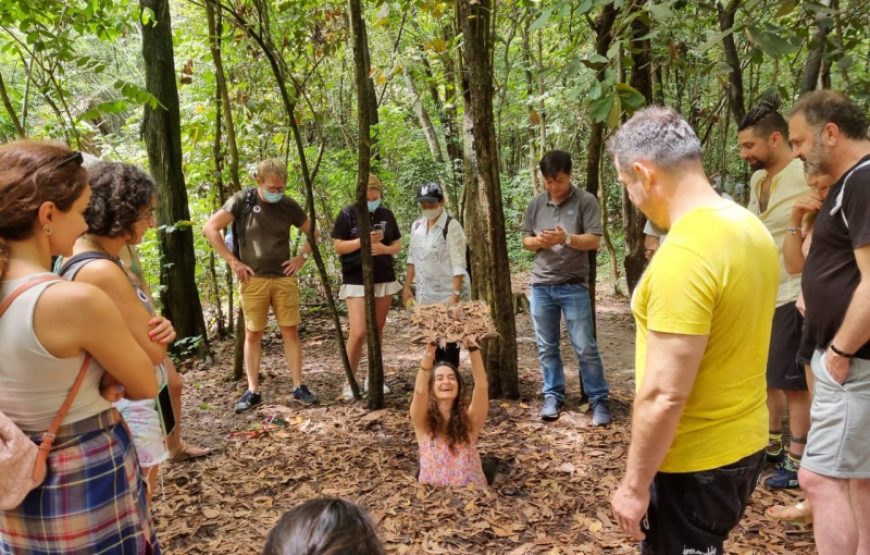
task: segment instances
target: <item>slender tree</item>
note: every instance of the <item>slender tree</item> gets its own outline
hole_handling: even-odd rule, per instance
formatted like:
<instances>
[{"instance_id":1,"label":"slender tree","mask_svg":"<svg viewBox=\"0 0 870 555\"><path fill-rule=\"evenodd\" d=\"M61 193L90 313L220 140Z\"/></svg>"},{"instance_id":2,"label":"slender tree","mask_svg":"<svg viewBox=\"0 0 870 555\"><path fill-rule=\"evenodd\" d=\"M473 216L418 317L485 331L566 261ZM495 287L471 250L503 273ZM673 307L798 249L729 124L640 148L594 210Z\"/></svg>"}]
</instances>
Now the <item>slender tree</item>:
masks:
<instances>
[{"instance_id":1,"label":"slender tree","mask_svg":"<svg viewBox=\"0 0 870 555\"><path fill-rule=\"evenodd\" d=\"M350 21L352 33L357 97L358 132L357 199L356 203L357 221L361 243L362 262L365 297L365 315L367 334L368 366L369 387L368 394L368 409L382 409L384 405L383 390L383 368L380 339L377 332L377 323L375 311L373 261L371 250L371 228L367 205L367 191L371 152L371 95L373 91L371 86L368 47L360 0L349 0Z\"/></svg>"},{"instance_id":2,"label":"slender tree","mask_svg":"<svg viewBox=\"0 0 870 555\"><path fill-rule=\"evenodd\" d=\"M471 147L473 176L471 187L466 189L467 199L466 208L472 208L472 218L466 218L470 237L486 237L487 250L478 248L478 242L473 242L471 252L474 265L472 274L477 287L489 304L499 337L485 345L484 354L490 385L490 396L513 398L519 397L518 383L516 331L515 326L499 172L498 153L492 109L493 92L492 55L493 42L492 25L492 2L488 0L473 2L456 2L457 27L461 30L464 40L462 51L465 109L470 118L473 143Z\"/></svg>"},{"instance_id":3,"label":"slender tree","mask_svg":"<svg viewBox=\"0 0 870 555\"><path fill-rule=\"evenodd\" d=\"M168 0L140 0L142 23L142 49L144 62L146 90L160 102L158 107L144 106L143 133L148 154L150 171L158 186L158 216L161 257L160 273L161 297L164 313L173 323L180 339L202 337L200 353L207 353L207 337L202 308L195 280L195 258L187 192L182 167L182 158L179 105L176 83L169 4ZM145 10L150 10L152 17L145 18Z\"/></svg>"}]
</instances>

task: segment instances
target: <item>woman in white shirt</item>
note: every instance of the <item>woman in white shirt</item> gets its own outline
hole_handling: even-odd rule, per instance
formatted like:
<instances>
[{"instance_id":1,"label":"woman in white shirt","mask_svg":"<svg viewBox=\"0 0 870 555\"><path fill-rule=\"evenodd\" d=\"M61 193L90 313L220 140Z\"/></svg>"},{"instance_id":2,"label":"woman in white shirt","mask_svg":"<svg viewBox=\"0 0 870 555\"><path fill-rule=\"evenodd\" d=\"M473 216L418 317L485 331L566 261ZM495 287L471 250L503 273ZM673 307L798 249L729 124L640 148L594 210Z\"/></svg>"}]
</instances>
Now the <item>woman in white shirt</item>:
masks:
<instances>
[{"instance_id":1,"label":"woman in white shirt","mask_svg":"<svg viewBox=\"0 0 870 555\"><path fill-rule=\"evenodd\" d=\"M466 255L467 251L467 240L460 222L448 215L444 207L444 196L442 186L437 183L425 183L418 188L416 199L420 206L423 217L412 224L410 244L408 253L406 278L402 294L403 304L408 305L412 298L411 285L413 281L416 291L415 301L419 304L454 304L469 297L469 278ZM439 353L440 358L459 365L459 350L457 345L449 343L444 353Z\"/></svg>"}]
</instances>

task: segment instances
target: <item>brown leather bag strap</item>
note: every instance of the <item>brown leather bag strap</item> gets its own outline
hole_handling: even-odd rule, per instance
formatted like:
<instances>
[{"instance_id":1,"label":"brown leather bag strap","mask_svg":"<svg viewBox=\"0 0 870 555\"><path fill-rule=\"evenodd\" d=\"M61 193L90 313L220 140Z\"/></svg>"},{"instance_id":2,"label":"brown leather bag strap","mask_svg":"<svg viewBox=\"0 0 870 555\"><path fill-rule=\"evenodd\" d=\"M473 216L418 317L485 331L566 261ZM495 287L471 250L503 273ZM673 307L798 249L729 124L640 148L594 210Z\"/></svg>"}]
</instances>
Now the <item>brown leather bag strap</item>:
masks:
<instances>
[{"instance_id":1,"label":"brown leather bag strap","mask_svg":"<svg viewBox=\"0 0 870 555\"><path fill-rule=\"evenodd\" d=\"M59 411L50 426L48 431L44 432L42 438L33 472L33 478L40 484L44 478L46 461L52 446L55 435L69 410L84 379L92 357L89 353L85 353L84 360L76 378ZM29 280L14 290L4 301L0 307L0 318L16 298L29 289L41 283L52 281L64 281L59 276L51 274L38 276Z\"/></svg>"},{"instance_id":2,"label":"brown leather bag strap","mask_svg":"<svg viewBox=\"0 0 870 555\"><path fill-rule=\"evenodd\" d=\"M47 431L42 434L42 440L39 446L36 463L34 469L33 478L41 480L40 474L44 474L45 470L45 463L52 448L55 436L59 428L70 408L85 378L92 356L86 352L83 362L78 374L59 411Z\"/></svg>"}]
</instances>

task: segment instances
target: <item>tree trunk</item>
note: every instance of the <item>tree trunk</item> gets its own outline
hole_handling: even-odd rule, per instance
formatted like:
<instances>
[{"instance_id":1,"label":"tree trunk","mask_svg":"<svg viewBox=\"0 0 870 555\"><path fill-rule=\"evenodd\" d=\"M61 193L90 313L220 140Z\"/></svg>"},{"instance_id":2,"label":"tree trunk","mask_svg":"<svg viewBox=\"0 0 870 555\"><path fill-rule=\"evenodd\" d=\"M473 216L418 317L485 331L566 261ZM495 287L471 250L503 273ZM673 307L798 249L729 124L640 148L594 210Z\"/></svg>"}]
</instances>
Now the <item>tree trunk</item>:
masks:
<instances>
[{"instance_id":1,"label":"tree trunk","mask_svg":"<svg viewBox=\"0 0 870 555\"><path fill-rule=\"evenodd\" d=\"M816 44L809 52L806 62L803 69L800 91L800 95L816 90L819 86L825 48L825 44L828 32L825 22L826 14L819 12L815 15L816 27L811 41ZM821 4L827 7L831 6L831 0L821 0Z\"/></svg>"},{"instance_id":2,"label":"tree trunk","mask_svg":"<svg viewBox=\"0 0 870 555\"><path fill-rule=\"evenodd\" d=\"M492 84L493 80L491 60L493 41L490 28L492 11L491 0L475 2L456 2L456 14L464 39L462 51L463 71L468 86L464 91L467 113L471 114L475 173L474 194L469 194L467 206L475 205L478 219L472 227L485 229L485 234L468 236L486 238L490 249L488 259L482 260L486 265L486 273L475 274L475 282L487 282L488 301L499 337L485 344L484 357L490 382L490 393L492 397L518 398L518 385L516 332L512 303L512 297L501 190L499 179L498 152L492 110ZM472 258L478 253L472 247Z\"/></svg>"},{"instance_id":3,"label":"tree trunk","mask_svg":"<svg viewBox=\"0 0 870 555\"><path fill-rule=\"evenodd\" d=\"M409 94L413 113L417 117L434 160L439 165L444 165L444 159L434 126L418 94L410 71L406 69L403 73L405 81Z\"/></svg>"},{"instance_id":4,"label":"tree trunk","mask_svg":"<svg viewBox=\"0 0 870 555\"><path fill-rule=\"evenodd\" d=\"M742 70L733 34L729 33L723 39L723 45L727 64L730 68L728 93L731 111L739 125L745 115L744 91ZM726 9L721 2L717 2L717 6L720 31L724 32L733 30L736 12L742 0L731 0Z\"/></svg>"},{"instance_id":5,"label":"tree trunk","mask_svg":"<svg viewBox=\"0 0 870 555\"><path fill-rule=\"evenodd\" d=\"M629 295L633 292L647 264L644 252L644 230L645 218L629 199L627 192L623 187L622 196L625 247L626 253L624 261L625 274ZM631 51L632 67L628 83L643 95L648 105L653 103L652 59L650 40L646 37L650 31L648 20L642 17L638 17L632 21L631 32ZM643 9L644 0L637 0L631 8L637 12Z\"/></svg>"},{"instance_id":6,"label":"tree trunk","mask_svg":"<svg viewBox=\"0 0 870 555\"><path fill-rule=\"evenodd\" d=\"M361 243L365 304L366 334L368 353L368 371L369 385L367 407L372 410L384 408L383 387L383 368L380 339L377 330L374 296L373 258L371 251L371 227L367 204L367 187L370 168L371 144L370 130L371 114L369 108L372 104L372 92L367 39L359 0L350 0L350 20L353 38L353 49L355 65L355 78L357 91L358 133L357 222Z\"/></svg>"},{"instance_id":7,"label":"tree trunk","mask_svg":"<svg viewBox=\"0 0 870 555\"><path fill-rule=\"evenodd\" d=\"M533 194L536 195L544 191L544 185L538 171L538 163L543 153L537 146L537 135L535 131L535 123L539 120L540 116L533 107L531 100L535 90L535 83L532 69L533 63L529 35L529 28L533 13L529 10L523 19L522 32L522 49L526 90L526 100L528 116L527 128L528 132L528 147L529 153L528 157L530 176L532 184Z\"/></svg>"},{"instance_id":8,"label":"tree trunk","mask_svg":"<svg viewBox=\"0 0 870 555\"><path fill-rule=\"evenodd\" d=\"M204 4L209 32L209 45L214 65L218 96L221 108L221 113L227 141L227 153L229 157L230 186L229 196L224 188L222 179L219 192L222 206L225 199L232 194L241 190L241 185L239 171L239 157L236 139L232 109L222 57L223 16L221 10L216 10L210 2ZM228 263L226 266L228 303L227 316L227 329L234 329L234 275ZM233 375L238 381L243 375L244 326L241 336L236 335L234 345L235 350L234 357ZM243 311L240 305L238 317L243 319Z\"/></svg>"},{"instance_id":9,"label":"tree trunk","mask_svg":"<svg viewBox=\"0 0 870 555\"><path fill-rule=\"evenodd\" d=\"M143 132L149 160L150 171L157 184L160 201L157 211L161 257L160 271L161 297L164 315L172 321L179 339L202 338L199 354L207 354L207 338L203 314L195 279L195 254L193 246L193 235L186 188L182 168L182 158L179 105L176 84L169 5L168 0L140 0L141 9L152 9L155 17L149 24L142 24L142 49L144 61L146 88L161 104L156 108L146 105L144 109Z\"/></svg>"},{"instance_id":10,"label":"tree trunk","mask_svg":"<svg viewBox=\"0 0 870 555\"><path fill-rule=\"evenodd\" d=\"M598 198L599 193L600 167L604 148L604 133L606 124L602 122L592 122L587 147L586 190ZM606 56L613 40L612 30L617 15L617 11L612 4L606 4L593 24L593 30L596 34L595 49L598 54ZM595 299L597 272L597 251L589 251L588 256L590 276L588 284L593 315L595 314ZM597 71L599 81L603 80L604 74L604 67ZM597 335L597 325L596 320L593 316L593 326Z\"/></svg>"},{"instance_id":11,"label":"tree trunk","mask_svg":"<svg viewBox=\"0 0 870 555\"><path fill-rule=\"evenodd\" d=\"M223 192L224 188L222 170L223 162L221 117L221 102L219 93L216 89L214 107L215 105L215 127L214 140L212 148L215 171L214 189L221 205L223 204ZM220 339L225 339L227 332L226 324L223 313L221 293L216 270L215 251L211 249L209 255L209 274L213 295L212 301L216 312L216 333Z\"/></svg>"},{"instance_id":12,"label":"tree trunk","mask_svg":"<svg viewBox=\"0 0 870 555\"><path fill-rule=\"evenodd\" d=\"M0 97L7 112L16 130L16 132L19 138L25 138L26 134L24 129L14 109L10 100L1 73L0 75Z\"/></svg>"}]
</instances>

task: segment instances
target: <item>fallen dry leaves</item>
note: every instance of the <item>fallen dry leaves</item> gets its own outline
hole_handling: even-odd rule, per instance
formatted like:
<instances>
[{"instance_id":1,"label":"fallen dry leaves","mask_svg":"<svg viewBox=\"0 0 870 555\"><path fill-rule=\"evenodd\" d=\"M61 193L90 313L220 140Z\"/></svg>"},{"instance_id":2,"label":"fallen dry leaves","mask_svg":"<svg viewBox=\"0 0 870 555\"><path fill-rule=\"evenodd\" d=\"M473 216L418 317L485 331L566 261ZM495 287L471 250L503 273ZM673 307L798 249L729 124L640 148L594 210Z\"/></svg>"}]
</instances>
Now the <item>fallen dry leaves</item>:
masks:
<instances>
[{"instance_id":1,"label":"fallen dry leaves","mask_svg":"<svg viewBox=\"0 0 870 555\"><path fill-rule=\"evenodd\" d=\"M415 305L412 311L411 324L418 329L412 339L413 343L423 345L430 343L436 343L442 346L448 343L453 343L457 342L463 344L469 339L478 345L482 339L496 336L497 332L490 315L490 307L483 301L466 301L453 305Z\"/></svg>"},{"instance_id":2,"label":"fallen dry leaves","mask_svg":"<svg viewBox=\"0 0 870 555\"><path fill-rule=\"evenodd\" d=\"M344 496L366 507L373 516L389 554L508 554L512 555L636 553L636 546L615 528L608 502L622 475L629 438L628 416L633 386L633 330L624 300L599 298L599 342L613 390L614 424L606 429L595 428L576 400L578 387L576 370L567 371L569 407L558 422L546 424L538 420L540 378L527 315L518 317L522 399L514 401L492 400L488 423L479 441L482 455L497 459L498 473L492 489L438 489L416 483L417 448L407 414L414 373L423 349L410 346L412 333L407 312L392 311L387 328L384 355L386 380L392 390L384 410L368 412L361 403L338 402L343 378L327 319L311 315L303 321L306 384L321 398L321 407L306 408L289 401L291 386L278 337L267 337L262 366L264 405L247 414L234 415L231 408L245 385L227 381L230 345L220 345L222 366L186 372L184 435L191 443L218 448L214 456L185 463L164 465L154 502L154 513L162 547L167 554L258 554L269 530L282 513L308 499L323 495ZM769 505L794 501L795 493L773 493L759 486L746 515L726 545L727 554L815 553L810 532L768 521L762 514ZM577 368L571 356L567 368ZM569 347L563 336L563 354Z\"/></svg>"}]
</instances>

